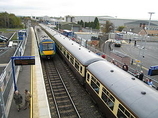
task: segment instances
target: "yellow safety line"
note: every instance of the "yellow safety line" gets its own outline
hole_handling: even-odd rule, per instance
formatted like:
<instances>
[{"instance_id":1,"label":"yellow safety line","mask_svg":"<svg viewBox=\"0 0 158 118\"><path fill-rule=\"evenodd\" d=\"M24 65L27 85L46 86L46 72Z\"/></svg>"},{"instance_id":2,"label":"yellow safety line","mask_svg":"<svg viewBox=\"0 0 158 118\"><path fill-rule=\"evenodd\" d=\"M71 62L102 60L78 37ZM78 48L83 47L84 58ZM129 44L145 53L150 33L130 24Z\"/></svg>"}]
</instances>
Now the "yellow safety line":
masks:
<instances>
[{"instance_id":1,"label":"yellow safety line","mask_svg":"<svg viewBox=\"0 0 158 118\"><path fill-rule=\"evenodd\" d=\"M30 103L31 101L30 106L30 118L33 118L33 80L32 82L33 78L33 74L34 66L31 66L31 95L32 95L31 99Z\"/></svg>"},{"instance_id":2,"label":"yellow safety line","mask_svg":"<svg viewBox=\"0 0 158 118\"><path fill-rule=\"evenodd\" d=\"M34 65L31 65L31 87L30 85L31 91L30 90L32 97L31 96L30 107L30 118L33 118L33 81L34 73L33 75L34 69ZM32 46L31 52L31 56L35 55L34 54L33 49L34 49L33 44L34 44L32 39L32 44L31 48ZM33 32L31 31L32 36L33 35ZM30 37L32 38L34 37ZM30 27L30 29L31 29L31 28Z\"/></svg>"}]
</instances>

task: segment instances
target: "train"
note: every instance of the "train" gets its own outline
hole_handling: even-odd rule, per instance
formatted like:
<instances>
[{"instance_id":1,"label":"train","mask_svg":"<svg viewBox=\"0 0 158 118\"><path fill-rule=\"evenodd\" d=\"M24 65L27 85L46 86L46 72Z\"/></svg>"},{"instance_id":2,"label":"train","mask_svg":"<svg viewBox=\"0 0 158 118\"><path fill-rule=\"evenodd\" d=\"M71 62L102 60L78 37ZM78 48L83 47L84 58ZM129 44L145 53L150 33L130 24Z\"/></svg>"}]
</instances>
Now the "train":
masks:
<instances>
[{"instance_id":1,"label":"train","mask_svg":"<svg viewBox=\"0 0 158 118\"><path fill-rule=\"evenodd\" d=\"M40 27L35 27L36 32L39 32L37 33L41 35L38 35L40 36L36 35L37 37L37 41L39 50L40 57L43 59L51 59L55 56L56 52L56 49L55 42L43 31L42 30Z\"/></svg>"},{"instance_id":2,"label":"train","mask_svg":"<svg viewBox=\"0 0 158 118\"><path fill-rule=\"evenodd\" d=\"M39 25L48 33L53 36L56 43L57 50L72 69L76 75L79 82L84 86L87 91L91 95L93 99L99 107L102 112L105 116L107 118L157 118L158 114L158 95L157 91L153 88L144 83L132 75L126 72L120 68L111 63L84 47L80 45L56 31L42 24Z\"/></svg>"}]
</instances>

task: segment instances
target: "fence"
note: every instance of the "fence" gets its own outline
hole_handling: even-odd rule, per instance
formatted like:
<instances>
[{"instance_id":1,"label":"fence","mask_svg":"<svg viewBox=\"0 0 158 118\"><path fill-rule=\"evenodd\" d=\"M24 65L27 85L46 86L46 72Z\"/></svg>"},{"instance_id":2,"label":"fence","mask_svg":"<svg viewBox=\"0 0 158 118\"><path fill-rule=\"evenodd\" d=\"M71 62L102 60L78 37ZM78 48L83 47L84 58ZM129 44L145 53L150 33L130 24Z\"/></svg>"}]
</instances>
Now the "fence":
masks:
<instances>
[{"instance_id":1,"label":"fence","mask_svg":"<svg viewBox=\"0 0 158 118\"><path fill-rule=\"evenodd\" d=\"M0 118L7 118L11 104L12 100L13 92L14 94L13 81L12 66L11 59L3 71L0 76L0 106L1 104L0 109ZM25 48L27 41L28 35L27 35L24 40L20 41L16 48L18 48L16 50L13 56L22 56L24 53ZM21 67L19 66L15 66L15 73L16 83L17 81L18 75ZM7 47L10 48L14 48L16 47ZM27 31L28 33L28 28ZM15 36L15 33L14 34Z\"/></svg>"}]
</instances>

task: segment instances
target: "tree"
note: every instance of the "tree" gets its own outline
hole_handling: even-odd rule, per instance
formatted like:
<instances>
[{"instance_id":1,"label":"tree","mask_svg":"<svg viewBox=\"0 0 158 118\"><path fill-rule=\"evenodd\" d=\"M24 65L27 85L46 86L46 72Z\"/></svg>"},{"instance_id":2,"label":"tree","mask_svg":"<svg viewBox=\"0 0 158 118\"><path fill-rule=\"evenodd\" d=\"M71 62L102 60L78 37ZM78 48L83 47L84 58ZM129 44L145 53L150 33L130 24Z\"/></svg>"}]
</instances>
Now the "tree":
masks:
<instances>
[{"instance_id":1,"label":"tree","mask_svg":"<svg viewBox=\"0 0 158 118\"><path fill-rule=\"evenodd\" d=\"M95 29L99 29L100 27L98 18L96 17L94 21L95 22L83 22L83 20L79 21L78 20L78 24L82 25L82 27L89 27Z\"/></svg>"},{"instance_id":2,"label":"tree","mask_svg":"<svg viewBox=\"0 0 158 118\"><path fill-rule=\"evenodd\" d=\"M126 26L120 26L116 29L121 32L125 27Z\"/></svg>"},{"instance_id":3,"label":"tree","mask_svg":"<svg viewBox=\"0 0 158 118\"><path fill-rule=\"evenodd\" d=\"M2 13L0 13L0 28L21 28L22 26L21 20L18 16L17 18L14 14L9 14L6 12Z\"/></svg>"},{"instance_id":4,"label":"tree","mask_svg":"<svg viewBox=\"0 0 158 118\"><path fill-rule=\"evenodd\" d=\"M92 28L97 29L99 29L100 28L99 23L99 21L97 17L96 17L94 21L94 27Z\"/></svg>"},{"instance_id":5,"label":"tree","mask_svg":"<svg viewBox=\"0 0 158 118\"><path fill-rule=\"evenodd\" d=\"M80 25L83 27L84 27L84 23L81 19Z\"/></svg>"},{"instance_id":6,"label":"tree","mask_svg":"<svg viewBox=\"0 0 158 118\"><path fill-rule=\"evenodd\" d=\"M114 27L113 23L109 22L111 21L106 21L106 24L104 25L103 26L101 29L103 33L108 33L112 31L113 29L114 31Z\"/></svg>"}]
</instances>

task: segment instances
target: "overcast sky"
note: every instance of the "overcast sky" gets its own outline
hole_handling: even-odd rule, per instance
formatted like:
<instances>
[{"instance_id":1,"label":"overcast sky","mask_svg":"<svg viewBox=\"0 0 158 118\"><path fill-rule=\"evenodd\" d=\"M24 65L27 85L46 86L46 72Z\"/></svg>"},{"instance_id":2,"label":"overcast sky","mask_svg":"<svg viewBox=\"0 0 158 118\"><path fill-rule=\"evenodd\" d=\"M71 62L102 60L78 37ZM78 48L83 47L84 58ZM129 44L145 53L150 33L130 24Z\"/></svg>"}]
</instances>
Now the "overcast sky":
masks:
<instances>
[{"instance_id":1,"label":"overcast sky","mask_svg":"<svg viewBox=\"0 0 158 118\"><path fill-rule=\"evenodd\" d=\"M139 19L149 19L150 15L149 16L148 12L154 12L156 13L152 15L152 19L158 20L158 8L157 1L155 0L151 0L147 1L143 0L0 0L0 12L4 12L5 11L9 13L12 13L16 15L33 16L46 16L44 15L51 16L64 16L68 15L77 16L110 16L120 18Z\"/></svg>"}]
</instances>

